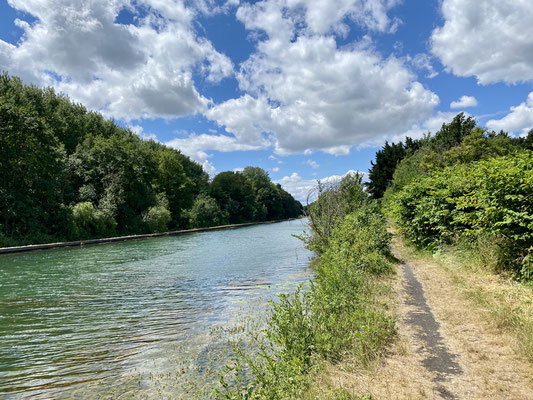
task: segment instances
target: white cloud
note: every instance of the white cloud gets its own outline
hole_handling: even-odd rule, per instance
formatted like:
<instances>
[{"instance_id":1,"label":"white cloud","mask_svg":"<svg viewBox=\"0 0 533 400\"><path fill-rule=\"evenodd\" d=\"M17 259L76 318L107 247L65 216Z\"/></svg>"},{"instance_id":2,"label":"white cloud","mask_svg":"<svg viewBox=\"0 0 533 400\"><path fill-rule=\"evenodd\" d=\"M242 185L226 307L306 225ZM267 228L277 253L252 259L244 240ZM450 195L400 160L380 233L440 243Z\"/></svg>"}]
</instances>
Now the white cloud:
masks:
<instances>
[{"instance_id":1,"label":"white cloud","mask_svg":"<svg viewBox=\"0 0 533 400\"><path fill-rule=\"evenodd\" d=\"M316 161L312 160L307 160L306 163L308 165L312 168L314 169L318 169L320 166Z\"/></svg>"},{"instance_id":2,"label":"white cloud","mask_svg":"<svg viewBox=\"0 0 533 400\"><path fill-rule=\"evenodd\" d=\"M197 134L193 133L184 138L176 138L164 143L167 145L180 151L194 160L200 163L209 174L213 175L216 171L212 163L207 160L212 156L205 151L209 150L214 150L224 152L258 150L261 146L248 145L239 141L234 137L222 135Z\"/></svg>"},{"instance_id":3,"label":"white cloud","mask_svg":"<svg viewBox=\"0 0 533 400\"><path fill-rule=\"evenodd\" d=\"M199 70L204 80L215 82L233 73L232 63L227 57L217 52L210 42L196 34L193 27L195 11L186 7L182 0L148 0L132 2L127 0L96 0L89 2L73 2L69 0L10 0L9 4L15 9L24 11L36 17L37 21L30 25L24 22L17 23L25 31L16 47L0 41L0 68L41 86L51 85L92 109L101 110L105 115L125 120L160 117L169 118L205 111L210 101L197 91L192 76L194 69ZM126 8L135 13L134 4L149 11L145 17L137 16L135 25L123 25L114 22L121 9Z\"/></svg>"},{"instance_id":4,"label":"white cloud","mask_svg":"<svg viewBox=\"0 0 533 400\"><path fill-rule=\"evenodd\" d=\"M387 141L397 143L401 141L404 142L407 137L414 139L419 139L429 132L429 133L434 134L441 129L443 123L450 123L457 114L454 112L441 112L439 111L422 122L413 124L410 128L398 134L394 134L381 137L370 140L364 143L360 146L361 148L382 146ZM468 118L469 114L464 113Z\"/></svg>"},{"instance_id":5,"label":"white cloud","mask_svg":"<svg viewBox=\"0 0 533 400\"><path fill-rule=\"evenodd\" d=\"M282 37L294 33L294 23L288 23L287 16L294 20L300 28L308 33L321 35L333 32L344 36L350 30L345 21L350 20L371 31L388 32L394 32L400 23L397 19L390 19L387 14L389 10L399 4L402 0L338 0L334 1L314 0L265 0L252 5L244 2L238 10L237 17L245 23L247 30L262 29L271 37L275 36Z\"/></svg>"},{"instance_id":6,"label":"white cloud","mask_svg":"<svg viewBox=\"0 0 533 400\"><path fill-rule=\"evenodd\" d=\"M331 24L343 24L336 12L353 19L369 28L386 31L391 22L377 16L387 16L381 12L387 10L397 2L373 1L345 2L350 11L330 2L312 2L272 0L241 6L236 14L249 30L266 32L266 37L257 43L258 51L242 64L237 76L240 87L246 94L210 108L205 114L245 143L274 147L276 154L288 154L319 149L332 154L348 154L351 147L376 137L407 129L413 124L430 116L439 101L436 95L422 86L401 60L394 57L383 58L371 48L368 38L353 46L338 48L334 36L321 34L331 30ZM310 17L321 4L325 9L325 26ZM372 24L362 17L370 9L377 10L372 18L379 23Z\"/></svg>"},{"instance_id":7,"label":"white cloud","mask_svg":"<svg viewBox=\"0 0 533 400\"><path fill-rule=\"evenodd\" d=\"M432 79L438 75L438 72L436 72L432 64L430 56L426 54L421 53L416 55L412 58L408 57L408 59L415 68L419 70L426 71L426 78Z\"/></svg>"},{"instance_id":8,"label":"white cloud","mask_svg":"<svg viewBox=\"0 0 533 400\"><path fill-rule=\"evenodd\" d=\"M205 115L209 118L226 127L226 131L231 132L240 142L252 145L257 145L265 147L269 147L271 144L263 135L264 128L260 125L261 121L269 120L272 116L272 110L269 106L265 97L256 99L247 94L243 96L236 99L231 99L206 111Z\"/></svg>"},{"instance_id":9,"label":"white cloud","mask_svg":"<svg viewBox=\"0 0 533 400\"><path fill-rule=\"evenodd\" d=\"M515 132L523 134L527 133L529 130L533 129L533 91L528 96L527 100L519 105L510 108L511 112L501 119L497 120L492 119L486 123L486 127L491 130L497 131L503 130L509 132Z\"/></svg>"},{"instance_id":10,"label":"white cloud","mask_svg":"<svg viewBox=\"0 0 533 400\"><path fill-rule=\"evenodd\" d=\"M475 107L479 104L478 103L476 98L472 96L462 96L459 101L454 101L450 104L450 108L455 109L460 108Z\"/></svg>"},{"instance_id":11,"label":"white cloud","mask_svg":"<svg viewBox=\"0 0 533 400\"><path fill-rule=\"evenodd\" d=\"M133 125L127 127L134 133L144 140L151 140L158 141L156 135L152 133L145 133L143 127L139 125Z\"/></svg>"},{"instance_id":12,"label":"white cloud","mask_svg":"<svg viewBox=\"0 0 533 400\"><path fill-rule=\"evenodd\" d=\"M307 201L311 202L316 199L316 193L317 183L319 180L323 183L334 183L340 181L345 176L351 174L362 173L354 170L350 170L342 175L334 175L318 179L306 180L301 177L297 172L293 172L290 176L286 176L274 182L274 183L278 183L287 191L293 195L293 197L301 202L305 205ZM366 175L366 172L361 174Z\"/></svg>"},{"instance_id":13,"label":"white cloud","mask_svg":"<svg viewBox=\"0 0 533 400\"><path fill-rule=\"evenodd\" d=\"M274 167L273 166L272 171L276 173L280 171L280 168L278 167Z\"/></svg>"},{"instance_id":14,"label":"white cloud","mask_svg":"<svg viewBox=\"0 0 533 400\"><path fill-rule=\"evenodd\" d=\"M501 81L512 83L533 80L533 9L531 2L527 0L482 0L442 0L442 12L445 22L443 26L434 30L431 39L432 51L448 69L458 76L475 76L480 84L486 84Z\"/></svg>"},{"instance_id":15,"label":"white cloud","mask_svg":"<svg viewBox=\"0 0 533 400\"><path fill-rule=\"evenodd\" d=\"M214 150L222 152L243 151L256 150L261 149L261 146L248 145L240 142L234 137L222 135L197 134L192 133L185 138L174 138L165 144L179 150L189 156L194 158L196 153L207 150Z\"/></svg>"}]
</instances>

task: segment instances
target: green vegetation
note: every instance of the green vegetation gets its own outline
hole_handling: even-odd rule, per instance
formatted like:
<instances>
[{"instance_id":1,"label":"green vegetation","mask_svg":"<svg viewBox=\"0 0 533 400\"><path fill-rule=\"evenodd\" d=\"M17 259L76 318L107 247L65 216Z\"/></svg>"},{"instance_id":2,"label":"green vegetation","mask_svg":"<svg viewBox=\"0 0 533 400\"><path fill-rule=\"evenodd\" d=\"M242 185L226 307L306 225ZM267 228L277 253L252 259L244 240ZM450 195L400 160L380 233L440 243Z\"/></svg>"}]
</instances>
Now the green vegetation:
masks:
<instances>
[{"instance_id":1,"label":"green vegetation","mask_svg":"<svg viewBox=\"0 0 533 400\"><path fill-rule=\"evenodd\" d=\"M511 271L516 278L528 280L533 277L533 172L533 130L524 138L513 138L505 133L487 132L476 125L472 117L466 118L461 112L450 124L445 124L433 137L429 136L417 141L416 150L398 162L383 197L384 210L398 226L403 234L418 246L435 251L453 245L468 243L472 252L480 254L491 254L490 268L498 272ZM374 169L380 164L378 159ZM371 182L368 187L376 186Z\"/></svg>"},{"instance_id":2,"label":"green vegetation","mask_svg":"<svg viewBox=\"0 0 533 400\"><path fill-rule=\"evenodd\" d=\"M229 223L259 221L297 217L302 213L301 204L279 186L272 183L266 172L259 168L246 168L243 173L224 172L216 176L211 183L203 168L180 152L157 142L142 140L132 132L70 100L47 89L22 84L19 79L5 73L0 76L0 215L0 246L92 238L116 235L157 232L173 229L200 227Z\"/></svg>"},{"instance_id":3,"label":"green vegetation","mask_svg":"<svg viewBox=\"0 0 533 400\"><path fill-rule=\"evenodd\" d=\"M315 373L324 362L336 363L347 359L357 365L364 366L378 355L394 334L394 320L384 313L377 301L377 293L380 287L375 277L392 271L392 258L389 252L390 235L386 231L385 221L377 206L364 191L360 176L345 177L340 183L328 187L320 186L320 194L317 201L309 207L312 230L312 235L304 238L309 246L321 255L315 264L316 276L308 291L301 288L294 293L280 296L279 301L273 304L268 324L263 336L257 339L255 352L236 347L238 357L235 365L227 366L221 377L223 390L217 392L218 398L233 399L243 398L256 399L293 399L303 397ZM250 371L251 377L246 375L245 371ZM350 398L345 392L342 398Z\"/></svg>"}]
</instances>

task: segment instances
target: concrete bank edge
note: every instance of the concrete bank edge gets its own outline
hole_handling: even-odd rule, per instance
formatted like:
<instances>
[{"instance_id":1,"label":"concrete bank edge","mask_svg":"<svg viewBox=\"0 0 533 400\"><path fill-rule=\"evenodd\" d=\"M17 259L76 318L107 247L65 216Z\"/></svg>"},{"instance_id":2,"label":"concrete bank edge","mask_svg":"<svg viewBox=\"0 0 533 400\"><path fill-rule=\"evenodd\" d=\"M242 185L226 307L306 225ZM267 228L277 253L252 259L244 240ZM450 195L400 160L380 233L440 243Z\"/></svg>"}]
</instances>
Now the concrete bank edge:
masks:
<instances>
[{"instance_id":1,"label":"concrete bank edge","mask_svg":"<svg viewBox=\"0 0 533 400\"><path fill-rule=\"evenodd\" d=\"M72 247L99 244L133 240L147 239L152 238L187 234L210 231L225 230L249 226L275 223L300 219L298 218L290 218L288 219L269 221L255 222L217 226L212 227L173 231L159 233L136 235L132 235L116 237L96 239L92 239L77 241L51 243L8 247L0 247L0 254L6 254L48 249L66 247Z\"/></svg>"}]
</instances>

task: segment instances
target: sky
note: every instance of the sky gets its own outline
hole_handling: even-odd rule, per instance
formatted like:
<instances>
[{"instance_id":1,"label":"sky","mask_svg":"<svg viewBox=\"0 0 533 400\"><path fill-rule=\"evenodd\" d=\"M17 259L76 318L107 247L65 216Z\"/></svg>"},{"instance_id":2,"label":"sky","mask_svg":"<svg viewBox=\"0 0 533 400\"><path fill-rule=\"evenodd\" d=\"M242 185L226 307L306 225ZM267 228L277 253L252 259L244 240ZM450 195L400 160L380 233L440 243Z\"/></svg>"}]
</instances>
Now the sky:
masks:
<instances>
[{"instance_id":1,"label":"sky","mask_svg":"<svg viewBox=\"0 0 533 400\"><path fill-rule=\"evenodd\" d=\"M533 6L530 0L277 0L250 1L232 0L0 0L0 69L40 87L51 87L147 139L153 139L179 150L204 166L210 175L229 170L239 170L249 165L263 167L274 180L303 202L317 180L331 180L353 171L367 172L377 150L385 143L436 131L460 112L474 116L480 126L523 136L533 125Z\"/></svg>"}]
</instances>

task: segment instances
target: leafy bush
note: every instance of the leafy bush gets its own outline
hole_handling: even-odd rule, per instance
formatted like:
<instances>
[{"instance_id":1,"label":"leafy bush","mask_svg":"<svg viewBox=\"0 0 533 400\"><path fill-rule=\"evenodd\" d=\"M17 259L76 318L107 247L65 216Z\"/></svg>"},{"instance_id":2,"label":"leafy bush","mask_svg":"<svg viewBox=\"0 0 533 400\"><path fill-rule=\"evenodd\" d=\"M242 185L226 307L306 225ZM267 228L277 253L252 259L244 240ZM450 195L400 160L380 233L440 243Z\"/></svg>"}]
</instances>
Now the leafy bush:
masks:
<instances>
[{"instance_id":1,"label":"leafy bush","mask_svg":"<svg viewBox=\"0 0 533 400\"><path fill-rule=\"evenodd\" d=\"M404 233L418 245L431 248L444 243L452 243L462 236L476 238L481 234L491 234L499 238L502 254L506 254L505 261L512 270L524 279L532 276L531 258L531 245L533 241L533 202L531 196L533 192L533 151L524 150L512 155L494 158L445 168L411 183L398 192L388 204L387 208Z\"/></svg>"},{"instance_id":2,"label":"leafy bush","mask_svg":"<svg viewBox=\"0 0 533 400\"><path fill-rule=\"evenodd\" d=\"M317 194L317 200L308 206L308 214L312 236L302 237L309 249L318 253L322 254L328 246L328 242L335 225L341 221L349 213L368 203L370 199L363 186L361 174L346 175L342 180L335 182L322 183L318 181Z\"/></svg>"},{"instance_id":3,"label":"leafy bush","mask_svg":"<svg viewBox=\"0 0 533 400\"><path fill-rule=\"evenodd\" d=\"M148 228L151 233L159 232L163 232L167 231L168 224L171 220L171 214L169 210L163 206L158 205L153 207L150 207L143 217L143 222L145 222Z\"/></svg>"},{"instance_id":4,"label":"leafy bush","mask_svg":"<svg viewBox=\"0 0 533 400\"><path fill-rule=\"evenodd\" d=\"M223 225L228 223L229 216L228 212L221 210L215 199L205 194L201 194L196 199L191 209L187 211L187 217L188 217L190 226L197 227L205 227Z\"/></svg>"},{"instance_id":5,"label":"leafy bush","mask_svg":"<svg viewBox=\"0 0 533 400\"><path fill-rule=\"evenodd\" d=\"M94 208L91 202L81 202L72 207L72 219L73 223L74 237L82 239L99 236L107 236L115 234L116 223L113 218L105 213Z\"/></svg>"}]
</instances>

